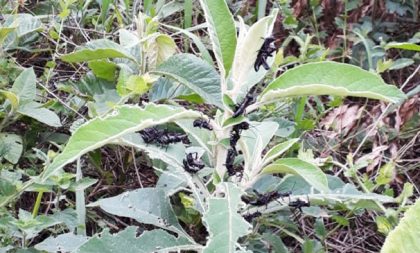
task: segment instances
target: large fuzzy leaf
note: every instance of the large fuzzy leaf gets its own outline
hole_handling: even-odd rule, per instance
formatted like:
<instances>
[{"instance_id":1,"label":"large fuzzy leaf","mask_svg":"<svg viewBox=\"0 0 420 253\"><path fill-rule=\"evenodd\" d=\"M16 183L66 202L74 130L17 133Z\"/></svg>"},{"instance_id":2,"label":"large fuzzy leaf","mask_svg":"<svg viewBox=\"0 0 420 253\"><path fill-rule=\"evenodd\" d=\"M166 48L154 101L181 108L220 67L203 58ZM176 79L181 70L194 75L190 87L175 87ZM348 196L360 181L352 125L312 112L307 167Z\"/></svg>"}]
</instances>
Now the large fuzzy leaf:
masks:
<instances>
[{"instance_id":1,"label":"large fuzzy leaf","mask_svg":"<svg viewBox=\"0 0 420 253\"><path fill-rule=\"evenodd\" d=\"M169 198L165 194L165 190L158 188L142 188L133 191L129 191L113 197L100 199L100 200L87 206L91 207L98 206L105 211L111 214L123 217L126 217L134 219L141 223L150 224L167 229L178 234L182 234L186 235L179 223L171 206Z\"/></svg>"},{"instance_id":2,"label":"large fuzzy leaf","mask_svg":"<svg viewBox=\"0 0 420 253\"><path fill-rule=\"evenodd\" d=\"M225 0L200 0L200 3L203 9L208 26L208 30L219 69L224 78L229 72L231 68L235 52L236 44L236 30L233 18Z\"/></svg>"},{"instance_id":3,"label":"large fuzzy leaf","mask_svg":"<svg viewBox=\"0 0 420 253\"><path fill-rule=\"evenodd\" d=\"M44 105L36 102L29 102L22 105L18 107L18 113L32 118L47 125L54 127L60 127L61 125L60 119L56 113L46 108L41 107Z\"/></svg>"},{"instance_id":4,"label":"large fuzzy leaf","mask_svg":"<svg viewBox=\"0 0 420 253\"><path fill-rule=\"evenodd\" d=\"M319 95L356 96L382 100L395 103L406 97L403 93L394 86L388 85L377 75L352 65L345 64L334 62L322 62L318 63L310 63L292 69L286 72L268 85L259 98L259 103L269 103L285 97L296 96Z\"/></svg>"},{"instance_id":5,"label":"large fuzzy leaf","mask_svg":"<svg viewBox=\"0 0 420 253\"><path fill-rule=\"evenodd\" d=\"M82 62L101 59L108 58L126 58L136 62L136 60L125 48L118 44L112 41L105 39L98 39L100 40L89 41L84 47L80 49L75 52L65 55L61 57L62 60L68 62Z\"/></svg>"},{"instance_id":6,"label":"large fuzzy leaf","mask_svg":"<svg viewBox=\"0 0 420 253\"><path fill-rule=\"evenodd\" d=\"M153 73L167 76L186 86L195 92L200 96L208 103L213 104L221 108L222 106L220 84L220 77L215 69L205 61L191 54L178 54L170 58L158 67Z\"/></svg>"},{"instance_id":7,"label":"large fuzzy leaf","mask_svg":"<svg viewBox=\"0 0 420 253\"><path fill-rule=\"evenodd\" d=\"M114 141L128 133L136 132L145 128L173 121L179 119L200 117L199 113L188 110L178 107L163 105L148 104L143 108L136 106L130 106L126 105L118 107L111 113L104 117L99 117L89 121L77 129L71 137L63 150L45 170L42 175L42 181L44 181L55 172L67 164L74 161L79 157L88 152L96 149Z\"/></svg>"},{"instance_id":8,"label":"large fuzzy leaf","mask_svg":"<svg viewBox=\"0 0 420 253\"><path fill-rule=\"evenodd\" d=\"M275 161L263 169L262 173L270 174L277 173L284 173L293 174L297 175L301 177L316 189L322 192L329 192L328 181L326 176L321 169L316 166L312 164L297 158L282 158L284 159L279 159Z\"/></svg>"},{"instance_id":9,"label":"large fuzzy leaf","mask_svg":"<svg viewBox=\"0 0 420 253\"><path fill-rule=\"evenodd\" d=\"M380 253L406 253L419 252L420 248L420 209L420 200L417 200L415 204L407 210L400 222L398 226L388 235L382 248Z\"/></svg>"},{"instance_id":10,"label":"large fuzzy leaf","mask_svg":"<svg viewBox=\"0 0 420 253\"><path fill-rule=\"evenodd\" d=\"M19 99L19 103L24 103L30 101L31 101L35 98L36 94L36 77L33 68L28 68L23 71L20 74L16 79L10 91L17 95Z\"/></svg>"},{"instance_id":11,"label":"large fuzzy leaf","mask_svg":"<svg viewBox=\"0 0 420 253\"><path fill-rule=\"evenodd\" d=\"M88 239L87 237L79 235L76 235L70 232L71 233L62 234L55 237L50 236L42 242L35 245L35 249L50 252L71 252L75 250L85 243Z\"/></svg>"},{"instance_id":12,"label":"large fuzzy leaf","mask_svg":"<svg viewBox=\"0 0 420 253\"><path fill-rule=\"evenodd\" d=\"M177 252L183 250L188 250L201 249L200 245L193 244L184 237L176 237L162 230L145 231L138 237L136 236L137 232L137 227L131 226L116 234L110 234L108 230L106 230L100 234L96 235L90 239L84 244L78 248L75 252L80 253L103 252L101 253L113 252L136 253L152 253Z\"/></svg>"},{"instance_id":13,"label":"large fuzzy leaf","mask_svg":"<svg viewBox=\"0 0 420 253\"><path fill-rule=\"evenodd\" d=\"M0 162L3 158L5 159L11 163L15 164L18 162L23 150L22 139L19 135L17 135L9 133L0 133Z\"/></svg>"},{"instance_id":14,"label":"large fuzzy leaf","mask_svg":"<svg viewBox=\"0 0 420 253\"><path fill-rule=\"evenodd\" d=\"M30 14L22 13L20 14L8 15L4 22L0 31L0 41L4 45L2 45L5 50L13 49L13 48L17 47L20 40L23 36L28 35L34 32L42 31L43 27L42 28L42 23L39 18Z\"/></svg>"},{"instance_id":15,"label":"large fuzzy leaf","mask_svg":"<svg viewBox=\"0 0 420 253\"><path fill-rule=\"evenodd\" d=\"M254 65L257 55L264 41L264 39L272 34L273 25L277 15L277 11L271 15L261 19L250 27L249 30L244 25L239 27L241 27L232 68L231 74L231 78L233 85L231 96L235 101L238 95L246 93L250 87L262 80L267 72L264 68L260 68L259 72L255 72Z\"/></svg>"},{"instance_id":16,"label":"large fuzzy leaf","mask_svg":"<svg viewBox=\"0 0 420 253\"><path fill-rule=\"evenodd\" d=\"M222 183L217 186L220 186L219 191L223 192L224 197L213 197L209 199L209 206L208 211L203 215L203 220L209 232L209 236L207 244L203 252L206 253L211 253L221 252L226 253L235 252L237 240L241 237L244 236L250 232L250 224L245 221L239 213L238 213L241 201L240 197L242 194L241 190L231 183Z\"/></svg>"}]
</instances>

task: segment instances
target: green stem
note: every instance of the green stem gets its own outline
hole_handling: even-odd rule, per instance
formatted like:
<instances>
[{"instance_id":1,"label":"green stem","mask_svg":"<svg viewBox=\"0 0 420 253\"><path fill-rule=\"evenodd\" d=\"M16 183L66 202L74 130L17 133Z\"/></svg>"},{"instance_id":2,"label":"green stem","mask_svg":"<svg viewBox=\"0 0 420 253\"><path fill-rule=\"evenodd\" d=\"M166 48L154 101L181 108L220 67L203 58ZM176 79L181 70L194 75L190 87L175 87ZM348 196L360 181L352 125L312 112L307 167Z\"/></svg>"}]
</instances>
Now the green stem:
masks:
<instances>
[{"instance_id":1,"label":"green stem","mask_svg":"<svg viewBox=\"0 0 420 253\"><path fill-rule=\"evenodd\" d=\"M38 214L41 202L43 195L44 192L43 191L39 191L37 196L36 200L32 214L32 217L35 218Z\"/></svg>"},{"instance_id":2,"label":"green stem","mask_svg":"<svg viewBox=\"0 0 420 253\"><path fill-rule=\"evenodd\" d=\"M76 190L76 210L78 223L77 228L77 234L80 235L86 235L86 223L85 225L86 219L85 221L86 214L85 199L84 190ZM81 166L80 158L78 158L77 161L76 182L80 181L83 177Z\"/></svg>"}]
</instances>

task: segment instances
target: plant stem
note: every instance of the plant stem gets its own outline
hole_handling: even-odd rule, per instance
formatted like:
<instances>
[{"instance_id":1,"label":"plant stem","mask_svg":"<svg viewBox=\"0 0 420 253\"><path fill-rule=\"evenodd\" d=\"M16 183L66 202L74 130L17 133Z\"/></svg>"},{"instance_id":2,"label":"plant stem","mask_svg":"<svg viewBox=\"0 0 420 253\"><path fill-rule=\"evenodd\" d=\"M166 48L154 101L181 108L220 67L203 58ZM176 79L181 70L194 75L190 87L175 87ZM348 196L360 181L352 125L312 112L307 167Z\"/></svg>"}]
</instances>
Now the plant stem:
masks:
<instances>
[{"instance_id":1,"label":"plant stem","mask_svg":"<svg viewBox=\"0 0 420 253\"><path fill-rule=\"evenodd\" d=\"M39 191L37 196L36 200L32 214L32 217L35 218L38 214L41 202L43 195L44 192L43 191Z\"/></svg>"},{"instance_id":2,"label":"plant stem","mask_svg":"<svg viewBox=\"0 0 420 253\"><path fill-rule=\"evenodd\" d=\"M86 235L86 230L85 219L86 215L85 198L84 191L83 189L81 190L76 190L76 210L78 222L77 229L77 234L80 235ZM76 182L80 181L83 177L81 167L80 157L79 159L78 157L77 161Z\"/></svg>"}]
</instances>

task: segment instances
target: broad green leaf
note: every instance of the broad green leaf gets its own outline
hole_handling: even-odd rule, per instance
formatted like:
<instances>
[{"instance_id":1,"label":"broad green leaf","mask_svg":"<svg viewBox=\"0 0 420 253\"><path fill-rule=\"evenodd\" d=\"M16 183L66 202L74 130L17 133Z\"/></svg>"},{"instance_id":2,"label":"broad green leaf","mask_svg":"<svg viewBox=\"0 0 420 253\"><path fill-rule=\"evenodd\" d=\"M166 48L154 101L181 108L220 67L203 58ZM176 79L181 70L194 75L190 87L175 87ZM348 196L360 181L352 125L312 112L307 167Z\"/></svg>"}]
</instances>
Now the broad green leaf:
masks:
<instances>
[{"instance_id":1,"label":"broad green leaf","mask_svg":"<svg viewBox=\"0 0 420 253\"><path fill-rule=\"evenodd\" d=\"M204 99L208 103L215 105L222 108L220 85L220 77L214 68L206 62L199 58L191 54L177 54L168 59L168 60L159 66L156 71L151 72L157 74L164 75L173 79L186 86L195 92Z\"/></svg>"},{"instance_id":2,"label":"broad green leaf","mask_svg":"<svg viewBox=\"0 0 420 253\"><path fill-rule=\"evenodd\" d=\"M9 100L13 110L16 110L18 108L19 104L19 99L15 93L4 90L0 90L0 95L2 95Z\"/></svg>"},{"instance_id":3,"label":"broad green leaf","mask_svg":"<svg viewBox=\"0 0 420 253\"><path fill-rule=\"evenodd\" d=\"M89 61L88 64L89 67L97 77L102 78L109 81L114 81L115 79L115 73L117 69L117 65L114 63L107 60L96 60L92 61Z\"/></svg>"},{"instance_id":4,"label":"broad green leaf","mask_svg":"<svg viewBox=\"0 0 420 253\"><path fill-rule=\"evenodd\" d=\"M36 77L33 68L28 68L21 72L21 73L16 79L10 91L17 95L21 104L29 101L31 101L35 98L36 94Z\"/></svg>"},{"instance_id":5,"label":"broad green leaf","mask_svg":"<svg viewBox=\"0 0 420 253\"><path fill-rule=\"evenodd\" d=\"M184 85L175 83L171 80L167 78L160 77L153 85L150 90L149 93L149 98L151 102L159 101L160 100L171 99L185 95L192 94L196 94L190 89Z\"/></svg>"},{"instance_id":6,"label":"broad green leaf","mask_svg":"<svg viewBox=\"0 0 420 253\"><path fill-rule=\"evenodd\" d=\"M321 62L319 63L311 63L299 66L286 72L268 85L259 98L259 103L270 103L285 97L296 96L321 95L350 96L365 97L374 99L378 99L394 103L406 98L405 94L392 85L388 85L378 76L362 69L358 67L346 64L334 62Z\"/></svg>"},{"instance_id":7,"label":"broad green leaf","mask_svg":"<svg viewBox=\"0 0 420 253\"><path fill-rule=\"evenodd\" d=\"M208 27L208 31L219 69L219 70L224 78L229 72L232 66L236 45L236 30L233 18L225 0L200 0L201 7L203 8Z\"/></svg>"},{"instance_id":8,"label":"broad green leaf","mask_svg":"<svg viewBox=\"0 0 420 253\"><path fill-rule=\"evenodd\" d=\"M134 219L139 222L147 224L151 224L171 231L181 235L186 234L180 225L170 204L169 197L165 196L165 191L159 188L143 188L132 191L128 191L116 196L108 198L103 198L87 206L94 207L98 206L105 211L111 214L123 217L126 217Z\"/></svg>"},{"instance_id":9,"label":"broad green leaf","mask_svg":"<svg viewBox=\"0 0 420 253\"><path fill-rule=\"evenodd\" d=\"M60 127L61 125L60 119L56 113L46 108L41 107L44 105L36 102L28 102L28 103L21 105L18 109L18 113L19 113L37 120L38 121L50 126L55 127Z\"/></svg>"},{"instance_id":10,"label":"broad green leaf","mask_svg":"<svg viewBox=\"0 0 420 253\"><path fill-rule=\"evenodd\" d=\"M242 203L240 198L243 192L232 183L219 183L219 191L223 193L223 197L214 196L208 199L209 205L207 212L204 213L203 217L203 221L206 226L209 233L208 240L203 252L206 253L216 253L221 252L226 253L235 252L237 240L241 237L247 235L250 231L251 226L243 218L238 212L241 204Z\"/></svg>"},{"instance_id":11,"label":"broad green leaf","mask_svg":"<svg viewBox=\"0 0 420 253\"><path fill-rule=\"evenodd\" d=\"M316 189L322 192L329 192L328 183L326 175L323 173L321 169L314 165L310 163L304 161L297 158L283 158L275 161L269 165L265 167L262 171L262 173L269 174L280 173L293 174L297 175L301 177Z\"/></svg>"},{"instance_id":12,"label":"broad green leaf","mask_svg":"<svg viewBox=\"0 0 420 253\"><path fill-rule=\"evenodd\" d=\"M112 142L128 133L136 132L148 127L165 123L184 118L195 118L200 116L199 113L187 110L182 108L164 105L147 104L144 108L133 106L124 105L115 108L114 112L109 114L104 117L100 117L89 121L77 129L70 138L66 146L63 150L44 171L42 176L42 180L46 180L50 176L65 165L74 161L84 154Z\"/></svg>"},{"instance_id":13,"label":"broad green leaf","mask_svg":"<svg viewBox=\"0 0 420 253\"><path fill-rule=\"evenodd\" d=\"M16 222L12 222L23 232L19 232L17 236L21 238L26 238L30 239L36 236L43 230L49 227L59 224L63 223L63 221L58 220L54 218L55 214L51 215L39 215L34 218L31 213L21 209L19 211L19 218Z\"/></svg>"},{"instance_id":14,"label":"broad green leaf","mask_svg":"<svg viewBox=\"0 0 420 253\"><path fill-rule=\"evenodd\" d=\"M17 135L9 133L0 133L0 162L3 158L13 164L17 163L21 155L23 150L22 139L19 135Z\"/></svg>"},{"instance_id":15,"label":"broad green leaf","mask_svg":"<svg viewBox=\"0 0 420 253\"><path fill-rule=\"evenodd\" d=\"M202 246L197 244L193 244L184 237L177 237L159 229L157 229L150 231L144 231L140 236L136 236L138 227L131 226L116 234L109 234L108 228L100 234L94 236L76 250L75 253L110 252L139 253L150 253L179 252L183 250L199 250Z\"/></svg>"},{"instance_id":16,"label":"broad green leaf","mask_svg":"<svg viewBox=\"0 0 420 253\"><path fill-rule=\"evenodd\" d=\"M51 236L36 245L35 244L35 249L50 252L71 252L75 250L88 241L88 238L84 236L80 235L76 235L71 232L65 234L61 234L56 237Z\"/></svg>"},{"instance_id":17,"label":"broad green leaf","mask_svg":"<svg viewBox=\"0 0 420 253\"><path fill-rule=\"evenodd\" d=\"M100 39L98 40L94 40L87 43L84 47L80 49L75 52L65 55L61 57L62 60L68 62L82 62L95 60L109 58L124 58L129 59L136 62L136 60L125 48L118 44L112 41L105 39Z\"/></svg>"},{"instance_id":18,"label":"broad green leaf","mask_svg":"<svg viewBox=\"0 0 420 253\"><path fill-rule=\"evenodd\" d=\"M420 51L420 45L414 44L415 43L404 42L398 43L400 42L390 42L384 47L387 49L394 48L407 50L416 51Z\"/></svg>"},{"instance_id":19,"label":"broad green leaf","mask_svg":"<svg viewBox=\"0 0 420 253\"><path fill-rule=\"evenodd\" d=\"M30 14L22 13L19 14L9 15L3 24L4 27L16 27L17 38L18 37L19 38L30 33L37 31L41 31L42 29L42 24L38 17L34 16Z\"/></svg>"},{"instance_id":20,"label":"broad green leaf","mask_svg":"<svg viewBox=\"0 0 420 253\"><path fill-rule=\"evenodd\" d=\"M405 58L400 58L393 62L391 66L388 68L391 70L396 70L404 68L413 64L414 64L414 60L413 59Z\"/></svg>"},{"instance_id":21,"label":"broad green leaf","mask_svg":"<svg viewBox=\"0 0 420 253\"><path fill-rule=\"evenodd\" d=\"M230 95L235 100L240 94L244 95L252 86L263 79L267 71L262 66L257 73L254 69L254 64L259 50L260 50L265 38L271 36L273 27L277 14L277 10L275 13L267 17L261 19L250 27L249 30L244 25L239 27L241 27L231 73L231 79L233 83L233 88Z\"/></svg>"},{"instance_id":22,"label":"broad green leaf","mask_svg":"<svg viewBox=\"0 0 420 253\"><path fill-rule=\"evenodd\" d=\"M407 253L418 252L420 248L420 228L420 200L417 200L415 204L408 209L405 213L398 226L394 230L389 233L381 250L381 253Z\"/></svg>"},{"instance_id":23,"label":"broad green leaf","mask_svg":"<svg viewBox=\"0 0 420 253\"><path fill-rule=\"evenodd\" d=\"M186 177L182 174L176 172L178 171L171 172L173 171L167 170L169 171L164 171L159 177L158 181L156 184L156 188L160 188L165 191L165 192L168 197L179 191L183 188L187 187L188 186Z\"/></svg>"},{"instance_id":24,"label":"broad green leaf","mask_svg":"<svg viewBox=\"0 0 420 253\"><path fill-rule=\"evenodd\" d=\"M263 166L265 166L276 158L280 156L293 146L293 145L299 141L298 137L278 144L270 149L265 155L263 159Z\"/></svg>"}]
</instances>

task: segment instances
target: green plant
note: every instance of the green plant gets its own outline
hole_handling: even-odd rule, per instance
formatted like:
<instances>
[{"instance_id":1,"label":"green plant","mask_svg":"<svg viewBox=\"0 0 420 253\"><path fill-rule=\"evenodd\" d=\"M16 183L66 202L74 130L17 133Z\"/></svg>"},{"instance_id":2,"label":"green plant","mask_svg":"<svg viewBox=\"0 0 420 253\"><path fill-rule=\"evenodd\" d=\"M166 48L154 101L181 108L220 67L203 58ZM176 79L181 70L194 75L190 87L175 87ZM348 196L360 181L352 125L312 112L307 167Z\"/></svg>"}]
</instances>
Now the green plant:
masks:
<instances>
[{"instance_id":1,"label":"green plant","mask_svg":"<svg viewBox=\"0 0 420 253\"><path fill-rule=\"evenodd\" d=\"M285 248L280 238L272 235L290 236L300 243L303 252L317 252L328 249L323 243L326 233L321 214L322 208L358 213L363 209L384 211L383 203L394 203L394 198L369 192L359 180L356 165L349 156L348 167L335 160L314 157L310 150L305 151L297 138L276 138L279 123L266 117L251 121L254 111L280 105L292 97L323 95L364 97L394 103L404 101L405 95L395 87L388 85L377 75L351 65L324 61L323 54L317 55L310 51L324 52L310 43L311 37L303 34L294 37L301 46L301 63L311 61L286 72L273 80L274 57L267 58L272 70L261 69L257 72L253 71L255 59L265 37L271 35L277 14L276 10L248 28L239 16L239 36L233 18L224 0L201 0L200 4L204 12L216 66L192 54L176 54L173 38L158 32L158 19L139 14L137 22L137 31L120 30L119 44L107 39L93 40L74 52L61 56L61 60L71 63L87 63L92 72L84 81L89 84L100 83L101 94L92 87L87 94L94 98L89 107L91 119L76 128L59 154L53 157L45 155L45 167L41 174L23 183L18 173L2 173L4 186L1 190L0 207L8 206L24 190L39 192L32 214L21 210L18 220L9 215L5 219L5 229L18 232L23 247L28 246L28 240L46 228L59 225L71 231L77 229L78 234L57 232L58 237L50 237L34 247L40 250L53 251L58 249L78 252L119 251L136 252L195 250L205 252L244 252L251 249L256 250L264 242L279 248ZM84 207L84 190L96 182L82 175L81 157L107 145L130 147L147 155L160 175L155 187L141 188L115 196L102 198ZM107 229L91 237L85 236L85 208L97 207L111 215L125 217L159 228L136 235L136 228L131 226L111 236ZM53 215L38 215L39 202L44 192L66 190L76 191L76 213L72 212L72 219L70 223ZM182 143L172 144L167 147L145 143L138 131L161 125L172 128L174 124L190 137L192 144L187 148ZM312 206L303 208L304 214L317 218L317 235L311 239L303 237L291 217L293 209L288 206L291 202L308 200ZM273 191L291 192L290 197L277 199L262 206L245 205L240 196L252 195L253 190L262 193ZM207 167L194 174L185 171L184 159L189 152L197 152ZM354 179L365 192L359 191L357 187L325 172L332 163L342 165L350 179ZM204 246L188 233L182 223L204 225L209 233ZM259 90L255 103L247 107L244 114L233 119L232 115L251 89L257 85ZM180 99L191 103L202 102L213 107L215 113L209 117L197 110L185 109L176 102ZM233 160L233 166L242 167L240 173L227 173L227 152L235 147L243 153ZM237 146L231 147L229 142L234 127L244 122L250 123L250 128L241 132ZM25 69L14 85L34 84L35 78L31 69ZM193 120L204 117L213 127L212 131L193 127ZM149 103L140 106L136 104L146 92L157 101L165 100L167 104ZM77 161L77 175L63 172L63 167ZM243 216L259 213L263 214L252 222L246 221ZM4 91L12 109L14 97ZM116 83L116 87L106 90L106 83ZM337 212L336 220L346 219ZM28 98L30 104L34 98L33 91ZM175 198L182 204L174 206L173 202ZM261 83L266 81L270 83L265 88ZM18 90L12 88L13 94L20 94ZM183 212L194 219L186 219ZM170 86L177 87L169 90L163 89ZM26 76L27 82L20 81ZM302 106L297 111L302 114Z\"/></svg>"}]
</instances>

